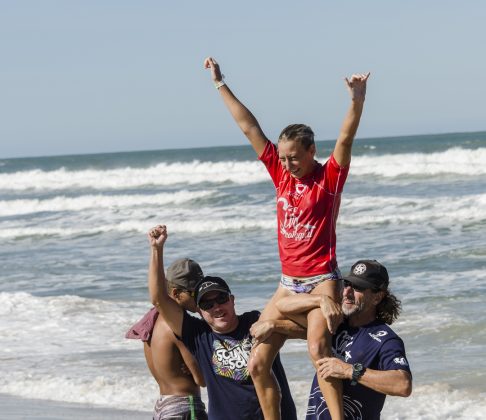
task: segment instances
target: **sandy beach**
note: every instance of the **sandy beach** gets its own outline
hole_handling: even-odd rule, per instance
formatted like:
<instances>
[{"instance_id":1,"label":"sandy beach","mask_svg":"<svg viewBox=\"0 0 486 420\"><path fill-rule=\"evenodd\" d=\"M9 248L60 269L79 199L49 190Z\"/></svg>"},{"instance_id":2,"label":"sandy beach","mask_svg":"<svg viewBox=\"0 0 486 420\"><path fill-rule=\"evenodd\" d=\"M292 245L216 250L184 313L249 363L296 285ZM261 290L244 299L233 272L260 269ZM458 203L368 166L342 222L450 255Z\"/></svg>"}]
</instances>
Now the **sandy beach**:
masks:
<instances>
[{"instance_id":1,"label":"sandy beach","mask_svg":"<svg viewBox=\"0 0 486 420\"><path fill-rule=\"evenodd\" d=\"M29 419L48 420L83 419L87 420L102 419L115 419L146 420L151 418L151 412L120 410L99 407L91 405L67 403L34 399L29 399L19 398L3 394L0 394L0 404L1 410L0 415L0 419Z\"/></svg>"}]
</instances>

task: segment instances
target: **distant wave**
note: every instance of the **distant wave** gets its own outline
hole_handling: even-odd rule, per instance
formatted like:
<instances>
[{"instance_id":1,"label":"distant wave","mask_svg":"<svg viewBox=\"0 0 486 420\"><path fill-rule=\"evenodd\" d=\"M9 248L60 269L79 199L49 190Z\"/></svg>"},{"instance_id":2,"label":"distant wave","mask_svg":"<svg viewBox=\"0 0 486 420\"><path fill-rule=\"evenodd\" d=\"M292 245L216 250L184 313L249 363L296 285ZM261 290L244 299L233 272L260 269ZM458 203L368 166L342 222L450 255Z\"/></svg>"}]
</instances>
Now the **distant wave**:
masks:
<instances>
[{"instance_id":1,"label":"distant wave","mask_svg":"<svg viewBox=\"0 0 486 420\"><path fill-rule=\"evenodd\" d=\"M196 212L193 208L164 208L163 204L170 200L193 200L198 194L181 192L172 195L156 194L153 202L149 195L140 202L137 198L121 196L103 196L97 206L98 196L85 196L74 199L50 199L45 201L26 200L29 205L22 209L23 200L18 200L0 202L0 215L14 214L15 209L24 214L32 211L65 210L73 211L73 215L55 218L26 225L22 217L3 221L1 225L0 238L13 239L41 236L68 237L89 236L112 232L131 232L144 233L155 223L166 220L170 222L170 231L195 234L214 233L227 231L274 230L277 226L272 202L256 204L238 203L234 205L212 207L210 204L198 207ZM343 227L391 225L402 229L408 226L434 228L459 229L465 226L479 225L486 222L486 193L457 197L452 200L448 197L373 197L373 201L367 197L346 195L342 203L338 225ZM212 196L210 191L200 191L200 197ZM126 206L126 210L121 214L118 210L122 206Z\"/></svg>"},{"instance_id":2,"label":"distant wave","mask_svg":"<svg viewBox=\"0 0 486 420\"><path fill-rule=\"evenodd\" d=\"M203 183L218 183L231 182L237 184L255 183L267 180L268 176L265 169L261 163L255 161L241 162L231 161L214 163L194 161L190 163L182 163L178 162L170 164L163 163L147 168L124 168L105 170L90 170L70 171L64 168L53 171L32 170L0 175L0 189L21 191L22 190L59 190L85 188L100 190L110 190L151 186L168 186L180 184L191 185Z\"/></svg>"},{"instance_id":3,"label":"distant wave","mask_svg":"<svg viewBox=\"0 0 486 420\"><path fill-rule=\"evenodd\" d=\"M87 188L97 190L112 190L153 186L192 185L203 183L218 183L251 184L268 181L268 175L263 165L256 161L244 161L202 162L197 160L189 163L174 162L170 164L162 163L146 168L133 168L129 167L105 170L90 169L77 171L71 171L65 168L52 171L32 170L12 173L0 174L0 188L8 191L39 190L59 190ZM377 155L365 155L352 157L352 175L373 175L390 178L401 176L434 176L446 174L452 174L464 176L486 175L486 148L473 149L452 148L443 152L429 153L416 153Z\"/></svg>"},{"instance_id":4,"label":"distant wave","mask_svg":"<svg viewBox=\"0 0 486 420\"><path fill-rule=\"evenodd\" d=\"M129 232L146 233L151 226L163 219L142 222L138 221L129 221L96 226L56 227L39 226L26 228L22 227L8 228L3 228L0 232L0 238L9 239L16 239L42 237L69 237L90 236L112 232L119 232L124 233ZM214 220L197 220L197 216L193 221L176 220L172 219L170 225L170 229L172 233L176 233L180 232L198 234L231 231L263 229L276 229L276 222L272 217L264 220L242 219Z\"/></svg>"},{"instance_id":5,"label":"distant wave","mask_svg":"<svg viewBox=\"0 0 486 420\"><path fill-rule=\"evenodd\" d=\"M479 148L474 150L455 147L442 152L428 153L416 153L394 154L375 156L367 155L363 156L353 157L352 164L352 175L378 175L383 177L392 178L400 176L433 176L449 174L467 176L486 175L486 148Z\"/></svg>"},{"instance_id":6,"label":"distant wave","mask_svg":"<svg viewBox=\"0 0 486 420\"><path fill-rule=\"evenodd\" d=\"M19 215L40 212L73 211L78 211L90 209L98 209L102 208L107 209L144 206L146 205L155 206L162 206L172 204L183 204L191 201L216 195L217 192L208 190L196 191L181 190L173 193L146 194L120 195L86 195L78 197L71 197L59 196L48 199L30 199L10 200L0 201L0 216Z\"/></svg>"},{"instance_id":7,"label":"distant wave","mask_svg":"<svg viewBox=\"0 0 486 420\"><path fill-rule=\"evenodd\" d=\"M367 197L353 197L345 196L342 202L340 216L337 223L348 226L361 226L381 224L429 224L433 226L445 225L449 227L460 226L465 224L482 222L486 221L486 193L459 197L440 197L432 199L427 197L375 197L371 200Z\"/></svg>"}]
</instances>

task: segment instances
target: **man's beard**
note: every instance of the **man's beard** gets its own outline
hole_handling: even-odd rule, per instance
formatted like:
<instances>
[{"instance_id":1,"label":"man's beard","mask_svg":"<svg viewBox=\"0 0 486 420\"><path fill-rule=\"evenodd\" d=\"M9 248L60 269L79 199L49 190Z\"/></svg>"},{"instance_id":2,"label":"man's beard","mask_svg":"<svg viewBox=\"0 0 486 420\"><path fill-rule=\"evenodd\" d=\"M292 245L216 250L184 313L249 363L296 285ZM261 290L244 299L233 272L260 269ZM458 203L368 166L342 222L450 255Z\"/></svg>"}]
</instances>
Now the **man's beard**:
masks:
<instances>
[{"instance_id":1,"label":"man's beard","mask_svg":"<svg viewBox=\"0 0 486 420\"><path fill-rule=\"evenodd\" d=\"M364 303L363 301L358 304L353 304L352 306L346 305L342 305L342 313L343 311L344 316L349 317L353 315L359 314L362 311L364 307Z\"/></svg>"}]
</instances>

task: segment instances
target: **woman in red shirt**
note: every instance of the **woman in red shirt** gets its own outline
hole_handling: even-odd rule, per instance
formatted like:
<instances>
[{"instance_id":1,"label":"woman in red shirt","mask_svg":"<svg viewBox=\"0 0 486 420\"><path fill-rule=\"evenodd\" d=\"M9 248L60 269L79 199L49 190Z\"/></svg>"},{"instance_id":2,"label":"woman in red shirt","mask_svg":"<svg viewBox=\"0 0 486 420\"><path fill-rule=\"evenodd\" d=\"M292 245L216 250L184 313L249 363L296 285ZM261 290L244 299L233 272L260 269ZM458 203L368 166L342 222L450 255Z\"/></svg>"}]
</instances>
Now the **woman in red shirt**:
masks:
<instances>
[{"instance_id":1,"label":"woman in red shirt","mask_svg":"<svg viewBox=\"0 0 486 420\"><path fill-rule=\"evenodd\" d=\"M335 228L339 209L341 193L348 173L353 141L357 131L364 104L368 74L355 74L345 81L351 96L351 104L344 121L333 152L324 166L315 160L314 134L309 126L301 124L288 125L280 134L277 147L266 137L255 117L233 94L223 79L218 63L209 56L204 63L205 68L210 69L212 79L230 113L251 144L260 160L265 164L276 188L277 200L278 241L282 270L281 280L276 292L267 304L259 320L280 319L285 317L277 310L275 303L283 297L295 293L325 294L338 303L341 277L335 255L336 239ZM253 328L254 334L258 336L258 344L252 351L249 368L265 419L279 419L279 394L278 387L271 373L271 367L275 356L284 343L285 337L279 334L266 335L256 324ZM331 334L336 326L327 324L322 312L318 307L307 314L308 330L307 338L309 353L314 363L323 357L330 356ZM340 380L326 380L319 378L319 385L328 405L333 420L344 419ZM336 304L336 313L340 310Z\"/></svg>"}]
</instances>

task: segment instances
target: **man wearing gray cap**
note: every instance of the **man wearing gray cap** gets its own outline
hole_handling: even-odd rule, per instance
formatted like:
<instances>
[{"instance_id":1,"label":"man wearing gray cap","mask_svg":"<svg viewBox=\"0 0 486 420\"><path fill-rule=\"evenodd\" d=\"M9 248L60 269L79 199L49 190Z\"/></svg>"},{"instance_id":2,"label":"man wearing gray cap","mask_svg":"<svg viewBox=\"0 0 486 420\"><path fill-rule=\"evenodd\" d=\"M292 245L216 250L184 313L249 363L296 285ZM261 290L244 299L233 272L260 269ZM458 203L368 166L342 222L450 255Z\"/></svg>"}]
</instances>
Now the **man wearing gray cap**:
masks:
<instances>
[{"instance_id":1,"label":"man wearing gray cap","mask_svg":"<svg viewBox=\"0 0 486 420\"><path fill-rule=\"evenodd\" d=\"M208 419L205 408L200 396L200 386L205 386L205 383L195 359L182 342L175 337L172 331L156 308L152 309L126 333L126 338L141 339L144 343L144 352L147 364L160 389L160 396L155 405L153 419L158 420L170 418L198 420ZM169 297L183 310L196 312L196 306L194 298L195 285L205 277L198 263L188 258L183 258L175 261L170 265L167 271L167 289ZM185 365L187 369L181 368Z\"/></svg>"},{"instance_id":2,"label":"man wearing gray cap","mask_svg":"<svg viewBox=\"0 0 486 420\"><path fill-rule=\"evenodd\" d=\"M207 386L208 400L208 416L210 420L263 420L263 416L254 385L248 369L248 362L252 348L258 342L264 341L271 333L275 332L293 337L305 338L305 329L288 320L273 320L258 322L259 311L252 311L237 315L235 311L235 298L228 285L222 278L207 276L196 285L195 296L201 319L191 316L176 305L166 292L166 281L163 268L163 250L167 235L166 227L158 225L149 234L151 245L151 254L149 270L149 288L152 302L175 334L180 338L197 360ZM296 411L283 368L277 355L272 370L279 385L281 397L280 402L280 412L282 420L296 420Z\"/></svg>"},{"instance_id":3,"label":"man wearing gray cap","mask_svg":"<svg viewBox=\"0 0 486 420\"><path fill-rule=\"evenodd\" d=\"M317 374L323 378L331 377L343 380L343 393L345 418L379 419L387 395L407 397L411 394L412 380L403 342L389 326L398 318L401 308L401 302L389 291L389 276L386 268L375 260L360 260L353 265L349 274L343 277L342 302L340 307L327 296L297 295L281 299L277 304L279 311L292 318L298 319L308 311L320 307L333 334L333 357L325 357L318 361L318 369L313 381L309 398L306 420L331 420L328 409L318 385Z\"/></svg>"}]
</instances>

